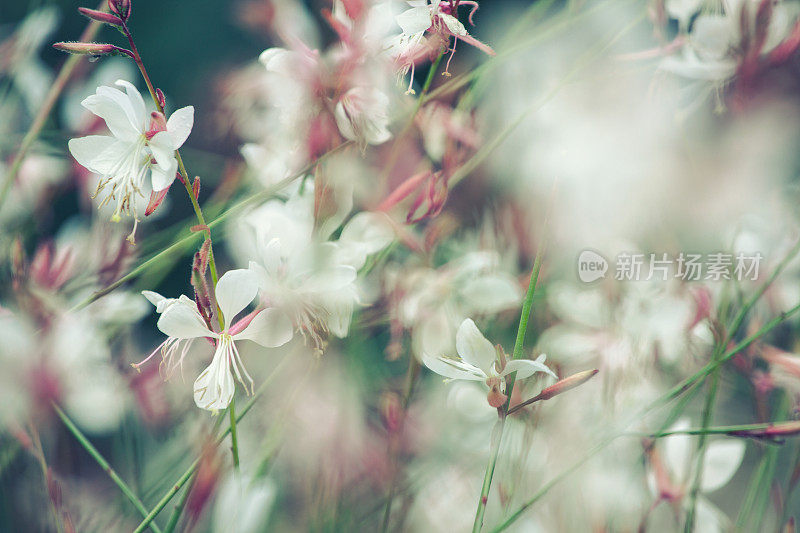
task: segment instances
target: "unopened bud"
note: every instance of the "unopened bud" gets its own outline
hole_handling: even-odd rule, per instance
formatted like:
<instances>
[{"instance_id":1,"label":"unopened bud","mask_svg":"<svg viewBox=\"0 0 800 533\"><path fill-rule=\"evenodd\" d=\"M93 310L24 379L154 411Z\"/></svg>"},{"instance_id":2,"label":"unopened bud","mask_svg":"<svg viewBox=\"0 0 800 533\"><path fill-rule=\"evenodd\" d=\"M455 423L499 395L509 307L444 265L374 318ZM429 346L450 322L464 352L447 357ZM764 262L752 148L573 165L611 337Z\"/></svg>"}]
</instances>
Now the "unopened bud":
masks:
<instances>
[{"instance_id":1,"label":"unopened bud","mask_svg":"<svg viewBox=\"0 0 800 533\"><path fill-rule=\"evenodd\" d=\"M127 51L113 45L105 43L81 42L60 42L53 44L54 48L67 53L79 55L105 56L110 55L117 55L126 53Z\"/></svg>"},{"instance_id":2,"label":"unopened bud","mask_svg":"<svg viewBox=\"0 0 800 533\"><path fill-rule=\"evenodd\" d=\"M131 0L108 0L108 5L111 12L117 15L124 21L128 19L130 15L131 9Z\"/></svg>"},{"instance_id":3,"label":"unopened bud","mask_svg":"<svg viewBox=\"0 0 800 533\"><path fill-rule=\"evenodd\" d=\"M570 390L581 385L598 373L597 369L579 372L568 377L542 390L542 391L538 396L540 400L546 400Z\"/></svg>"},{"instance_id":4,"label":"unopened bud","mask_svg":"<svg viewBox=\"0 0 800 533\"><path fill-rule=\"evenodd\" d=\"M166 103L164 94L160 88L156 88L156 96L158 100L160 106L163 110L166 106Z\"/></svg>"},{"instance_id":5,"label":"unopened bud","mask_svg":"<svg viewBox=\"0 0 800 533\"><path fill-rule=\"evenodd\" d=\"M201 185L200 179L199 176L196 176L193 182L192 186L192 190L195 197L195 199L199 200L199 196Z\"/></svg>"},{"instance_id":6,"label":"unopened bud","mask_svg":"<svg viewBox=\"0 0 800 533\"><path fill-rule=\"evenodd\" d=\"M123 22L120 18L112 14L87 8L79 7L78 11L83 15L90 19L115 26L121 26Z\"/></svg>"},{"instance_id":7,"label":"unopened bud","mask_svg":"<svg viewBox=\"0 0 800 533\"><path fill-rule=\"evenodd\" d=\"M744 430L732 431L727 434L734 436L770 439L778 439L782 437L786 437L800 434L800 421L792 421L773 424L764 429Z\"/></svg>"}]
</instances>

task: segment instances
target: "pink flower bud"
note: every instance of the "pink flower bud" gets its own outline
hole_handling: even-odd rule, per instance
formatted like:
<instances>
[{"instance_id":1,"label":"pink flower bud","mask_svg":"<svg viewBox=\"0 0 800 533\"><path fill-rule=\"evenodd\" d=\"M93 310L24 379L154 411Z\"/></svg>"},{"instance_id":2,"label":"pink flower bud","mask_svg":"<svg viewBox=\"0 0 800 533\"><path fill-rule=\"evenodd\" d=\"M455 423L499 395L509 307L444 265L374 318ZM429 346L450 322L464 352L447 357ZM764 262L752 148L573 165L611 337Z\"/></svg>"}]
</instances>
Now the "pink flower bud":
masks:
<instances>
[{"instance_id":1,"label":"pink flower bud","mask_svg":"<svg viewBox=\"0 0 800 533\"><path fill-rule=\"evenodd\" d=\"M800 434L800 421L791 421L772 424L766 428L762 429L732 431L728 433L729 435L747 437L769 439L777 439L781 437L786 437Z\"/></svg>"},{"instance_id":2,"label":"pink flower bud","mask_svg":"<svg viewBox=\"0 0 800 533\"><path fill-rule=\"evenodd\" d=\"M78 11L83 15L90 19L100 22L116 26L121 26L123 22L120 18L112 14L87 8L79 7Z\"/></svg>"},{"instance_id":3,"label":"pink flower bud","mask_svg":"<svg viewBox=\"0 0 800 533\"><path fill-rule=\"evenodd\" d=\"M122 50L112 44L100 43L68 42L59 42L52 45L55 48L66 53L81 55L93 55L97 56L102 55L115 55Z\"/></svg>"},{"instance_id":4,"label":"pink flower bud","mask_svg":"<svg viewBox=\"0 0 800 533\"><path fill-rule=\"evenodd\" d=\"M546 400L575 388L586 382L599 372L595 369L576 373L546 388L538 395L540 400Z\"/></svg>"},{"instance_id":5,"label":"pink flower bud","mask_svg":"<svg viewBox=\"0 0 800 533\"><path fill-rule=\"evenodd\" d=\"M108 0L108 5L111 12L117 15L124 21L128 19L130 15L131 9L131 0Z\"/></svg>"},{"instance_id":6,"label":"pink flower bud","mask_svg":"<svg viewBox=\"0 0 800 533\"><path fill-rule=\"evenodd\" d=\"M159 104L160 105L162 109L166 107L166 103L164 94L160 88L156 88L156 94Z\"/></svg>"},{"instance_id":7,"label":"pink flower bud","mask_svg":"<svg viewBox=\"0 0 800 533\"><path fill-rule=\"evenodd\" d=\"M200 178L196 176L193 182L192 187L193 193L195 197L195 199L199 199L199 194L201 185Z\"/></svg>"}]
</instances>

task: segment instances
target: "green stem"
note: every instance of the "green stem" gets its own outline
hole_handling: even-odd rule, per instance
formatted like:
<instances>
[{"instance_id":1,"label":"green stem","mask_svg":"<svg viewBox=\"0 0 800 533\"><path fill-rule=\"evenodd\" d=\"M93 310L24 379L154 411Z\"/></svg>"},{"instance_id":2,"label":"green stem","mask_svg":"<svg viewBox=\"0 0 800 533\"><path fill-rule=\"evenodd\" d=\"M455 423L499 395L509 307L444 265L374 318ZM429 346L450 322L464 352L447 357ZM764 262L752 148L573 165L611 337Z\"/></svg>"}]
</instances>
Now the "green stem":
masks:
<instances>
[{"instance_id":1,"label":"green stem","mask_svg":"<svg viewBox=\"0 0 800 533\"><path fill-rule=\"evenodd\" d=\"M141 501L115 471L106 460L57 404L52 404L56 413L70 432L89 454L108 475L126 497L142 515L146 517L149 513ZM149 525L155 533L160 533L160 528L154 523Z\"/></svg>"},{"instance_id":2,"label":"green stem","mask_svg":"<svg viewBox=\"0 0 800 533\"><path fill-rule=\"evenodd\" d=\"M503 413L496 422L492 431L489 460L487 464L475 518L472 529L473 533L478 533L482 530L485 512L488 502L488 497L499 453L506 417Z\"/></svg>"},{"instance_id":3,"label":"green stem","mask_svg":"<svg viewBox=\"0 0 800 533\"><path fill-rule=\"evenodd\" d=\"M191 491L191 482L188 487L184 491L183 495L182 495L180 500L173 511L168 522L164 533L173 533L178 523Z\"/></svg>"},{"instance_id":4,"label":"green stem","mask_svg":"<svg viewBox=\"0 0 800 533\"><path fill-rule=\"evenodd\" d=\"M231 448L234 470L238 472L239 466L239 458L238 441L235 410L235 398L231 398L231 402L228 409L229 410L231 442Z\"/></svg>"},{"instance_id":5,"label":"green stem","mask_svg":"<svg viewBox=\"0 0 800 533\"><path fill-rule=\"evenodd\" d=\"M680 435L727 435L731 433L739 432L760 431L769 429L775 425L772 423L760 423L758 424L730 425L731 426L717 426L705 428L692 428L684 430L667 430L649 434L643 433L636 433L628 434L631 436L655 438L659 438ZM737 435L730 435L733 437L740 438L743 436Z\"/></svg>"}]
</instances>

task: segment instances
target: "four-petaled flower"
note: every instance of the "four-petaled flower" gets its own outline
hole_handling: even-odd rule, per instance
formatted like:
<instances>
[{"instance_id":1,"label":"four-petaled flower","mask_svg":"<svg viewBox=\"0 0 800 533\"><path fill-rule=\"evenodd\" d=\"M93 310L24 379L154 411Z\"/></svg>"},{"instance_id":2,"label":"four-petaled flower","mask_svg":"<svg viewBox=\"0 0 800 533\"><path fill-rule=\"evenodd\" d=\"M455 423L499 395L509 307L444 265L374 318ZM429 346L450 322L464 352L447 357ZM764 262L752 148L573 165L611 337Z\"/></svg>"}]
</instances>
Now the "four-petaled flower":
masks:
<instances>
[{"instance_id":1,"label":"four-petaled flower","mask_svg":"<svg viewBox=\"0 0 800 533\"><path fill-rule=\"evenodd\" d=\"M402 76L411 68L411 83L413 84L414 66L427 56L435 56L443 46L449 48L449 41L451 36L455 38L444 74L449 75L448 67L459 39L491 55L495 55L494 50L469 34L464 26L458 19L450 2L437 0L411 0L406 2L412 7L396 16L396 21L403 32L392 37L387 42L388 52L400 66ZM462 1L459 5L469 5L472 9L468 17L471 24L473 12L478 8L477 2ZM415 94L410 84L407 93ZM425 37L426 32L432 37L430 41Z\"/></svg>"},{"instance_id":2,"label":"four-petaled flower","mask_svg":"<svg viewBox=\"0 0 800 533\"><path fill-rule=\"evenodd\" d=\"M115 200L117 205L111 220L119 221L122 214L132 215L138 222L133 195L147 196L149 192L145 186L145 178L149 169L153 191L162 191L170 186L175 177L178 167L175 151L182 146L192 130L195 110L190 106L179 109L172 114L167 121L161 113L155 112L148 115L141 95L131 83L120 79L115 84L124 88L125 92L112 87L102 86L98 87L95 94L87 97L81 104L90 111L104 120L112 135L91 135L70 140L69 149L76 161L89 170L102 176L94 196L109 186L110 190L101 205Z\"/></svg>"},{"instance_id":3,"label":"four-petaled flower","mask_svg":"<svg viewBox=\"0 0 800 533\"><path fill-rule=\"evenodd\" d=\"M203 337L214 339L216 348L212 361L194 382L194 398L198 407L209 410L225 409L230 403L235 391L234 376L252 394L254 382L244 367L235 341L251 340L265 347L278 347L292 339L292 326L287 316L273 308L257 310L232 325L232 320L248 306L258 294L258 287L255 275L246 269L228 271L218 281L215 292L217 303L224 319L222 331L216 332L209 328L194 305L186 305L193 302L189 299L159 300L156 305L162 304L162 312L157 324L159 329L169 337L165 345L168 349L180 341Z\"/></svg>"},{"instance_id":4,"label":"four-petaled flower","mask_svg":"<svg viewBox=\"0 0 800 533\"><path fill-rule=\"evenodd\" d=\"M556 379L556 375L544 364L547 355L542 354L535 360L518 359L505 362L503 355L498 359L498 350L483 335L472 320L468 318L461 323L456 335L456 348L459 358L441 355L435 356L427 354L423 355L423 362L431 370L449 379L458 379L484 381L490 388L488 399L491 407L500 407L507 399L504 393L506 376L516 372L516 380L527 378L538 372L543 372Z\"/></svg>"}]
</instances>

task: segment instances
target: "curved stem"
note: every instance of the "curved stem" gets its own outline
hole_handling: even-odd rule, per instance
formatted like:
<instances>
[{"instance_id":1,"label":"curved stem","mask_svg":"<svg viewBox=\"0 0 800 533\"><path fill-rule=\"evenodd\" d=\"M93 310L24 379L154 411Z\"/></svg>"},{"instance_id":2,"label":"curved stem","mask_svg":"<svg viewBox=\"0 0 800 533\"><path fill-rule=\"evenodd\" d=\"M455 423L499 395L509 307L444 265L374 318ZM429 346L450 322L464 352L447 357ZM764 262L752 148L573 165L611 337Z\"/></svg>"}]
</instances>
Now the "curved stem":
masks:
<instances>
[{"instance_id":1,"label":"curved stem","mask_svg":"<svg viewBox=\"0 0 800 533\"><path fill-rule=\"evenodd\" d=\"M130 31L125 23L123 23L122 30L128 40L134 60L145 82L152 99L160 113L164 114L164 109L159 98L140 55ZM176 149L175 154L183 184L189 196L192 206L197 218L199 225L204 226L208 240L211 241L211 231L207 224L200 205L196 197L185 166L179 151ZM218 282L218 277L212 245L209 249L209 268L214 285ZM221 327L223 320L221 313L218 313Z\"/></svg>"}]
</instances>

